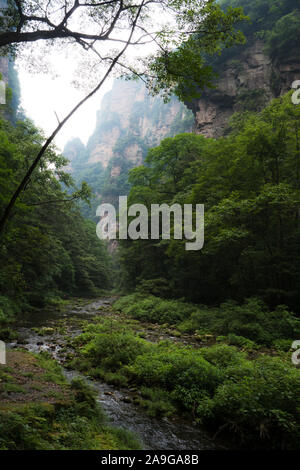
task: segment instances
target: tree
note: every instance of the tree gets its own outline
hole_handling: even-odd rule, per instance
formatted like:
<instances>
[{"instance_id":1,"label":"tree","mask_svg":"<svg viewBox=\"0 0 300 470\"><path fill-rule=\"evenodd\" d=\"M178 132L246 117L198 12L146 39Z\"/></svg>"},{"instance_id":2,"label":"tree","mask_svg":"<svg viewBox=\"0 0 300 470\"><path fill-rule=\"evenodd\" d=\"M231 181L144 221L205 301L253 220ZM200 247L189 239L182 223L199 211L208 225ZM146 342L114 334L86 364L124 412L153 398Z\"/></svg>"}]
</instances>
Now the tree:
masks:
<instances>
[{"instance_id":1,"label":"tree","mask_svg":"<svg viewBox=\"0 0 300 470\"><path fill-rule=\"evenodd\" d=\"M205 84L211 85L212 72L201 55L218 51L224 46L229 47L233 42L242 40L241 35L235 31L235 23L244 18L240 9L229 9L228 14L222 11L215 0L204 1L192 0L108 0L103 2L74 0L73 2L58 0L37 2L33 0L10 0L1 17L1 29L6 31L0 34L0 46L9 46L42 40L49 41L67 41L67 45L80 45L85 51L93 53L100 64L106 67L99 82L70 112L60 123L44 144L12 196L0 220L0 234L9 218L16 201L22 192L45 152L63 126L80 107L100 89L107 78L117 66L145 80L154 92L174 92L179 83L179 94L182 98L185 87L196 82L201 89ZM132 46L139 46L151 43L158 48L158 52L143 62L143 70L130 65L124 58L127 49ZM150 20L153 15L173 20L174 27L163 26L157 30L150 29ZM81 20L84 25L84 31L76 28ZM116 46L112 52L107 49L110 45ZM191 66L187 69L186 62L190 62ZM104 47L99 51L99 45Z\"/></svg>"},{"instance_id":2,"label":"tree","mask_svg":"<svg viewBox=\"0 0 300 470\"><path fill-rule=\"evenodd\" d=\"M68 197L68 190L73 184L69 174L63 172L67 160L50 147L40 162L38 170L32 176L30 182L16 203L8 231L3 235L0 245L0 304L2 296L10 298L14 304L42 304L46 299L65 293L71 294L81 292L85 295L95 293L96 289L109 287L109 276L110 272L109 261L104 245L95 236L95 228L94 223L84 220L80 213L77 204ZM0 119L0 211L7 205L7 198L29 164L31 153L39 151L43 138L30 121L20 121L14 126ZM49 168L50 161L54 169ZM64 183L64 191L60 183Z\"/></svg>"},{"instance_id":3,"label":"tree","mask_svg":"<svg viewBox=\"0 0 300 470\"><path fill-rule=\"evenodd\" d=\"M291 103L291 93L285 97L275 100L261 113L253 114L247 113L243 120L235 119L232 124L233 130L231 134L218 140L205 138L201 135L185 134L163 140L158 147L149 151L144 165L131 171L130 176L132 186L129 196L129 204L144 203L150 212L151 204L157 204L205 204L205 242L202 250L191 252L185 250L185 240L163 240L122 240L120 254L126 288L135 288L139 283L152 282L162 277L169 280L170 295L196 302L213 304L232 298L239 301L252 296L259 296L272 307L283 303L294 309L299 305L299 242L300 238L299 209L300 200L299 167L299 125L300 107Z\"/></svg>"}]
</instances>

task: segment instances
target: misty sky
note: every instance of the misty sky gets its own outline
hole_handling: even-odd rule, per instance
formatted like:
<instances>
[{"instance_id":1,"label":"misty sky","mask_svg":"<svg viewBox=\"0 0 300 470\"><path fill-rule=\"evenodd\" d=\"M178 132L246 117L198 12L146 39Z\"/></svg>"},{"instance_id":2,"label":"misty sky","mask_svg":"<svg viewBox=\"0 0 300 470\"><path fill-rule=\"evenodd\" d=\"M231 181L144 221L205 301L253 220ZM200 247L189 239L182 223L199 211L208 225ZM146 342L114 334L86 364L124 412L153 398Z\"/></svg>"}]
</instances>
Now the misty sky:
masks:
<instances>
[{"instance_id":1,"label":"misty sky","mask_svg":"<svg viewBox=\"0 0 300 470\"><path fill-rule=\"evenodd\" d=\"M69 63L61 64L58 68L61 72L61 77L54 78L47 74L32 74L21 61L18 66L21 89L21 105L24 109L27 116L33 120L38 127L43 129L47 136L52 133L57 124L56 112L60 121L84 95L84 92L75 88L70 83L72 79L72 71ZM78 137L85 143L94 131L96 120L96 112L100 108L102 96L111 89L112 83L112 79L105 83L103 88L80 109L76 113L60 132L57 136L55 141L57 146L62 150L66 142L73 137Z\"/></svg>"},{"instance_id":2,"label":"misty sky","mask_svg":"<svg viewBox=\"0 0 300 470\"><path fill-rule=\"evenodd\" d=\"M70 84L74 78L84 85L85 79L89 85L89 91L98 83L99 75L95 74L91 77L90 67L85 64L80 70L80 64L86 54L79 53L74 49L67 48L63 50L54 48L50 50L45 49L44 44L37 42L31 46L34 52L30 52L30 47L25 45L17 59L17 66L21 88L21 104L27 116L33 120L37 126L43 130L48 137L58 124L55 112L61 121L80 100L87 94L87 90L79 90ZM62 129L57 136L55 142L58 147L62 150L67 141L73 137L79 137L85 144L94 131L96 122L96 113L100 108L102 98L105 93L111 89L114 77L112 75L105 83L99 92L80 108L66 125ZM153 43L148 45L134 46L128 53L129 58L146 55L157 48ZM125 40L128 35L127 31L118 32L118 37ZM54 73L39 73L39 69L43 70L44 66ZM104 51L111 46L100 45ZM161 21L156 17L155 25L159 25ZM163 23L170 18L166 14ZM29 63L35 56L33 64ZM123 48L123 43L118 46ZM101 73L102 77L105 67Z\"/></svg>"}]
</instances>

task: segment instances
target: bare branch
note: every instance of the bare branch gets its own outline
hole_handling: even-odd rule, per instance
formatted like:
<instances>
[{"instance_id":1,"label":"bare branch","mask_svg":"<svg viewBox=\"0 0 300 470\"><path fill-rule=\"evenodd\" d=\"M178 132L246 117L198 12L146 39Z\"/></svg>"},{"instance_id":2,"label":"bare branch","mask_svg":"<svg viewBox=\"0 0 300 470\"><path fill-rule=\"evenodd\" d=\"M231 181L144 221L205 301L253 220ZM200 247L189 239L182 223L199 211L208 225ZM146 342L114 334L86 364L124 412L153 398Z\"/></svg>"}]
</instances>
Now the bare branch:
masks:
<instances>
[{"instance_id":1,"label":"bare branch","mask_svg":"<svg viewBox=\"0 0 300 470\"><path fill-rule=\"evenodd\" d=\"M127 42L120 52L116 55L103 77L94 89L79 102L59 124L44 144L28 170L20 184L13 195L0 220L0 233L2 233L11 214L17 200L29 181L32 174L38 165L41 159L53 141L56 136L62 128L83 104L89 100L102 86L120 59L127 49L130 44L135 31L137 23L143 8L145 0L143 0L140 5L137 13L131 27Z\"/></svg>"}]
</instances>

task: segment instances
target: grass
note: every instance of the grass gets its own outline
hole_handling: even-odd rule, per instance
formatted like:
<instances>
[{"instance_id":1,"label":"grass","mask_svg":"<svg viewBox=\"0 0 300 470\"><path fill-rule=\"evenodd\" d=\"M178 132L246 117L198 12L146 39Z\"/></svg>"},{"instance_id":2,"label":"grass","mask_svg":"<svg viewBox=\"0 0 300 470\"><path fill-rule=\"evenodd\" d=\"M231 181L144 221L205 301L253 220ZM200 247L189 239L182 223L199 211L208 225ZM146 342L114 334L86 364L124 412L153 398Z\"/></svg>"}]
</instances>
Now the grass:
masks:
<instances>
[{"instance_id":1,"label":"grass","mask_svg":"<svg viewBox=\"0 0 300 470\"><path fill-rule=\"evenodd\" d=\"M230 303L223 304L218 310L187 305L182 309L182 302L168 301L151 297L146 299L134 295L118 300L114 306L115 315L108 318L99 317L93 324L85 325L84 332L72 341L77 353L71 365L77 367L89 376L100 378L121 387L125 386L134 389L132 400L144 408L150 416L169 416L175 413L182 413L214 434L220 434L232 444L240 448L269 449L297 449L300 436L300 372L292 365L288 345L290 335L297 335L298 323L294 316L282 306L271 313L260 303L253 299L248 301L242 306ZM151 321L155 331L166 327L171 332L191 328L191 339L198 338L199 346L185 344L177 339L149 342L140 334L141 326L138 319ZM155 308L160 303L159 312L164 311L164 316L159 322L162 326L156 326L159 319ZM190 316L183 320L180 316L181 311ZM276 330L279 338L274 339ZM168 311L171 313L168 324ZM179 318L174 325L174 318ZM258 333L254 339L254 332Z\"/></svg>"},{"instance_id":2,"label":"grass","mask_svg":"<svg viewBox=\"0 0 300 470\"><path fill-rule=\"evenodd\" d=\"M138 294L132 294L121 298L115 302L113 307L115 311L141 321L145 321L162 325L166 324L175 328L181 333L195 334L200 338L208 335L228 337L229 343L240 341L249 347L251 341L255 348L255 343L270 347L278 344L278 340L287 340L300 337L300 320L284 306L278 306L274 311L270 311L259 299L253 298L247 300L241 305L231 301L225 302L219 307L212 308L207 306L195 305L175 300L167 300L152 296L145 297Z\"/></svg>"},{"instance_id":3,"label":"grass","mask_svg":"<svg viewBox=\"0 0 300 470\"><path fill-rule=\"evenodd\" d=\"M141 449L141 444L133 434L125 430L112 428L106 424L106 419L97 402L94 391L82 380L74 380L71 385L67 383L62 373L60 366L45 353L37 355L22 351L13 350L7 352L8 365L0 367L0 450L128 450Z\"/></svg>"}]
</instances>

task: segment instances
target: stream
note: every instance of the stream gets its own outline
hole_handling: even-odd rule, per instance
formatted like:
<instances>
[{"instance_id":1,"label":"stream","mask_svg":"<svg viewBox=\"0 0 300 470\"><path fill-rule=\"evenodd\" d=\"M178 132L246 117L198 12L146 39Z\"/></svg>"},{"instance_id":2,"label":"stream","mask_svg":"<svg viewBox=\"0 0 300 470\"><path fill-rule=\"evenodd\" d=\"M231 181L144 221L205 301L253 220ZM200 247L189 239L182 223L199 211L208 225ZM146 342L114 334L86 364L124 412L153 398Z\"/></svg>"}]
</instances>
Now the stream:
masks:
<instances>
[{"instance_id":1,"label":"stream","mask_svg":"<svg viewBox=\"0 0 300 470\"><path fill-rule=\"evenodd\" d=\"M165 418L160 419L149 417L142 408L133 404L130 399L130 390L116 387L97 380L89 380L85 378L97 391L99 402L108 419L110 425L124 428L132 431L139 436L145 450L212 450L220 448L205 432L192 424L178 417L173 419ZM32 352L48 351L51 355L63 365L61 350L64 346L64 334L56 333L47 335L37 333L31 328L52 327L57 325L58 320L64 319L66 321L67 333L71 338L81 333L80 326L76 325L74 318L80 320L89 320L100 314L99 309L109 307L114 299L110 298L105 298L82 305L77 305L64 313L58 310L44 311L32 315L17 325L17 331L19 335L18 343L10 343L9 348L22 347ZM70 381L75 377L81 376L80 373L63 368L66 378ZM70 318L70 324L67 323Z\"/></svg>"}]
</instances>

